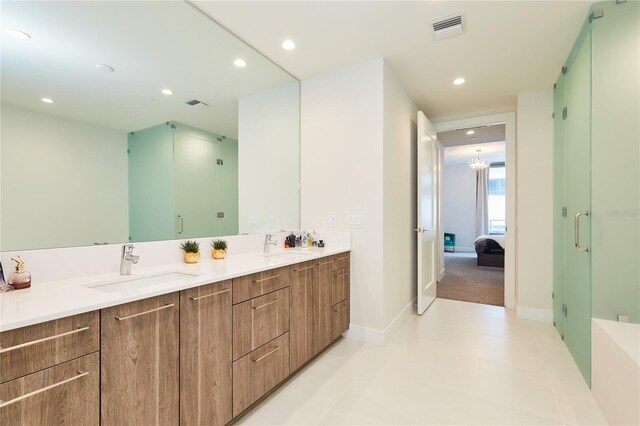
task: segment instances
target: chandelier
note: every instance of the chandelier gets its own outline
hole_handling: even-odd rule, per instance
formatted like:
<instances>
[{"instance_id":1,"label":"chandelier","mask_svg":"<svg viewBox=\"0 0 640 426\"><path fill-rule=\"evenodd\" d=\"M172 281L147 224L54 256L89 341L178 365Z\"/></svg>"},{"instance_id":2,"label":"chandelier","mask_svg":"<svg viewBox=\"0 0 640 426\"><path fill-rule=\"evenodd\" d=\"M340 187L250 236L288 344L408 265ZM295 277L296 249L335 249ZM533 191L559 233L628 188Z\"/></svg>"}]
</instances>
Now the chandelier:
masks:
<instances>
[{"instance_id":1,"label":"chandelier","mask_svg":"<svg viewBox=\"0 0 640 426\"><path fill-rule=\"evenodd\" d=\"M476 157L475 157L468 161L469 167L470 167L474 170L482 170L487 168L491 165L490 164L484 157L481 153L481 149L479 149L475 152L477 152Z\"/></svg>"}]
</instances>

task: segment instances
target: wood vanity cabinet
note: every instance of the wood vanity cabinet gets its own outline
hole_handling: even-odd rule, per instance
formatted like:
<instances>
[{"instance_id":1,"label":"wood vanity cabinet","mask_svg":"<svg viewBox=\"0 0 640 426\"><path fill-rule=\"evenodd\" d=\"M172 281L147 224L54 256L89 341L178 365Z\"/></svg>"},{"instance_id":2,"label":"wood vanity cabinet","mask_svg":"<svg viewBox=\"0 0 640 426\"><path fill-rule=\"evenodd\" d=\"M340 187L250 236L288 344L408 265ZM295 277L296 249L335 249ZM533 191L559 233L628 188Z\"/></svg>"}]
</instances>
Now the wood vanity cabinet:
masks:
<instances>
[{"instance_id":1,"label":"wood vanity cabinet","mask_svg":"<svg viewBox=\"0 0 640 426\"><path fill-rule=\"evenodd\" d=\"M100 425L104 426L141 425L223 425L231 422L327 347L349 327L349 253L344 253L133 302L0 333L0 425Z\"/></svg>"},{"instance_id":2,"label":"wood vanity cabinet","mask_svg":"<svg viewBox=\"0 0 640 426\"><path fill-rule=\"evenodd\" d=\"M101 310L101 426L144 425L179 425L179 293L171 293Z\"/></svg>"},{"instance_id":3,"label":"wood vanity cabinet","mask_svg":"<svg viewBox=\"0 0 640 426\"><path fill-rule=\"evenodd\" d=\"M348 302L349 294L349 254L345 253L291 266L291 292L290 367L292 372L299 368L329 345L334 340L338 338L349 326Z\"/></svg>"},{"instance_id":4,"label":"wood vanity cabinet","mask_svg":"<svg viewBox=\"0 0 640 426\"><path fill-rule=\"evenodd\" d=\"M96 351L99 349L99 316L98 311L87 313L59 319L0 333L0 383L8 381Z\"/></svg>"},{"instance_id":5,"label":"wood vanity cabinet","mask_svg":"<svg viewBox=\"0 0 640 426\"><path fill-rule=\"evenodd\" d=\"M99 391L100 371L99 354L96 352L86 355L34 373L0 384L0 426L42 426L68 425L87 426L100 424L100 400Z\"/></svg>"},{"instance_id":6,"label":"wood vanity cabinet","mask_svg":"<svg viewBox=\"0 0 640 426\"><path fill-rule=\"evenodd\" d=\"M288 331L290 326L290 300L289 287L257 297L233 306L233 359L236 360Z\"/></svg>"},{"instance_id":7,"label":"wood vanity cabinet","mask_svg":"<svg viewBox=\"0 0 640 426\"><path fill-rule=\"evenodd\" d=\"M331 298L332 302L331 315L331 336L332 340L336 339L349 328L350 322L350 305L349 301L350 291L350 253L342 253L332 257Z\"/></svg>"},{"instance_id":8,"label":"wood vanity cabinet","mask_svg":"<svg viewBox=\"0 0 640 426\"><path fill-rule=\"evenodd\" d=\"M0 409L0 425L99 425L99 397L99 312L90 312L15 329L0 333Z\"/></svg>"},{"instance_id":9,"label":"wood vanity cabinet","mask_svg":"<svg viewBox=\"0 0 640 426\"><path fill-rule=\"evenodd\" d=\"M239 359L233 363L233 415L237 416L274 388L290 374L289 363L289 333L286 333Z\"/></svg>"},{"instance_id":10,"label":"wood vanity cabinet","mask_svg":"<svg viewBox=\"0 0 640 426\"><path fill-rule=\"evenodd\" d=\"M180 425L224 425L233 418L232 394L232 280L221 282L182 291L180 297Z\"/></svg>"},{"instance_id":11,"label":"wood vanity cabinet","mask_svg":"<svg viewBox=\"0 0 640 426\"><path fill-rule=\"evenodd\" d=\"M290 370L294 371L304 364L316 353L316 340L318 336L320 312L320 300L319 271L318 260L292 265L291 268L291 317L290 340Z\"/></svg>"}]
</instances>

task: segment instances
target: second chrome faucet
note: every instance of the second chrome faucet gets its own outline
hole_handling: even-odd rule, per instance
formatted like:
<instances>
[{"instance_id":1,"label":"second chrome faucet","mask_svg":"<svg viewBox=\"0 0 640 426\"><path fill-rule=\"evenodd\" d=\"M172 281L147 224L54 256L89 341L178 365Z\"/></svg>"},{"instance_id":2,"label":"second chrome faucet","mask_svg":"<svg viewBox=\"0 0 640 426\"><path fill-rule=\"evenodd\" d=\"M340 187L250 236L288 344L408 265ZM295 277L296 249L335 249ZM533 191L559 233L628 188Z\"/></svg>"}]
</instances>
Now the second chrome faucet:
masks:
<instances>
[{"instance_id":1,"label":"second chrome faucet","mask_svg":"<svg viewBox=\"0 0 640 426\"><path fill-rule=\"evenodd\" d=\"M131 264L137 264L139 260L139 256L133 255L133 251L134 247L132 244L125 244L122 248L122 252L120 270L120 275L129 275L131 272Z\"/></svg>"},{"instance_id":2,"label":"second chrome faucet","mask_svg":"<svg viewBox=\"0 0 640 426\"><path fill-rule=\"evenodd\" d=\"M266 233L264 242L263 253L269 253L270 245L276 246L278 244L277 239L277 235L273 234L267 234Z\"/></svg>"}]
</instances>

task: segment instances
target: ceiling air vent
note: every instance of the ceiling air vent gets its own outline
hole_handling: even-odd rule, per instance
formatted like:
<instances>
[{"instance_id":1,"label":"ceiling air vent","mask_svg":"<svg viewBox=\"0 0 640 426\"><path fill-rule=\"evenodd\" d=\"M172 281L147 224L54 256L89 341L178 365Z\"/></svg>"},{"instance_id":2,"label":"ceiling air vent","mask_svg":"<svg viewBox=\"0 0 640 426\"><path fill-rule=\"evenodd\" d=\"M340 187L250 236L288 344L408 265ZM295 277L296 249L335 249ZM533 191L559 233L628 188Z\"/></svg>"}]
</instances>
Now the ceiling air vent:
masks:
<instances>
[{"instance_id":1,"label":"ceiling air vent","mask_svg":"<svg viewBox=\"0 0 640 426\"><path fill-rule=\"evenodd\" d=\"M204 108L208 107L209 105L196 99L192 99L194 100L187 101L186 104L193 108L203 109Z\"/></svg>"},{"instance_id":2,"label":"ceiling air vent","mask_svg":"<svg viewBox=\"0 0 640 426\"><path fill-rule=\"evenodd\" d=\"M433 23L433 29L436 41L437 40L461 34L463 31L462 14L458 14L451 16L447 17Z\"/></svg>"}]
</instances>

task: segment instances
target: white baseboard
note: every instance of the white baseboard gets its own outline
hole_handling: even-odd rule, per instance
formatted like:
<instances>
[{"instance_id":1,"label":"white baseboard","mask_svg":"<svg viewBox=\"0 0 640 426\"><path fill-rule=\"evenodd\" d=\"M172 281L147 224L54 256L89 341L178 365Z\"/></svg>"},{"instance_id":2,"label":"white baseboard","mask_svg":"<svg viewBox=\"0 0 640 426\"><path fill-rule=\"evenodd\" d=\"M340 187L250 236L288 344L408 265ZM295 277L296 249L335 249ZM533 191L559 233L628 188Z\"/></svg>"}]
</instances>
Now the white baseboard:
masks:
<instances>
[{"instance_id":1,"label":"white baseboard","mask_svg":"<svg viewBox=\"0 0 640 426\"><path fill-rule=\"evenodd\" d=\"M405 306L383 331L358 325L351 323L349 329L344 334L345 338L357 341L363 342L380 346L384 346L401 327L413 311L416 300L415 297L410 303Z\"/></svg>"},{"instance_id":2,"label":"white baseboard","mask_svg":"<svg viewBox=\"0 0 640 426\"><path fill-rule=\"evenodd\" d=\"M516 309L516 315L518 318L539 321L551 323L553 322L553 311L549 309L533 308L529 307L517 306Z\"/></svg>"}]
</instances>

